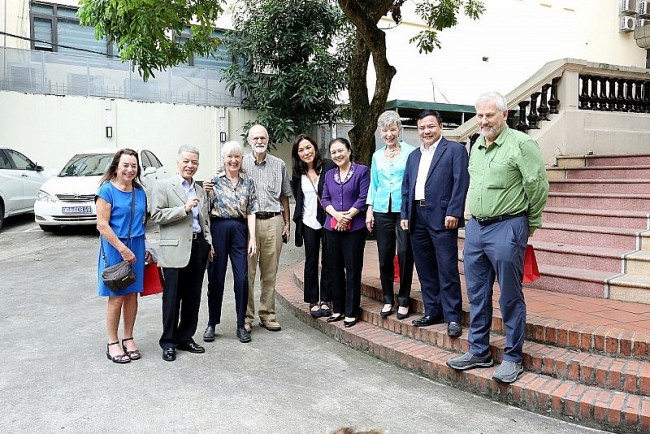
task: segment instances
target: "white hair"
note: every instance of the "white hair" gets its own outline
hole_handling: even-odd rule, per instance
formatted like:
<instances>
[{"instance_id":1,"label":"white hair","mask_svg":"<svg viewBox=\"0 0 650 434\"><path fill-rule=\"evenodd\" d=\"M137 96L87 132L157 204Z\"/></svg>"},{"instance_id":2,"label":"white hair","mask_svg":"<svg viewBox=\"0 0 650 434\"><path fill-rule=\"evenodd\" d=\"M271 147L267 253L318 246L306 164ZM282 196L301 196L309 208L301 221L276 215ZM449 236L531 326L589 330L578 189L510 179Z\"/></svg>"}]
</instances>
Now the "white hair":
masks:
<instances>
[{"instance_id":1,"label":"white hair","mask_svg":"<svg viewBox=\"0 0 650 434\"><path fill-rule=\"evenodd\" d=\"M481 94L478 98L475 103L475 108L479 105L487 103L494 102L498 111L502 112L507 110L507 101L504 96L497 92L488 92Z\"/></svg>"},{"instance_id":2,"label":"white hair","mask_svg":"<svg viewBox=\"0 0 650 434\"><path fill-rule=\"evenodd\" d=\"M187 144L185 144L180 147L178 151L178 156L181 157L183 152L187 152L197 154L195 155L200 156L199 150L196 146Z\"/></svg>"},{"instance_id":3,"label":"white hair","mask_svg":"<svg viewBox=\"0 0 650 434\"><path fill-rule=\"evenodd\" d=\"M225 164L225 158L228 154L233 152L238 153L243 156L243 147L239 142L235 141L229 141L224 143L221 147L221 158L223 163Z\"/></svg>"}]
</instances>

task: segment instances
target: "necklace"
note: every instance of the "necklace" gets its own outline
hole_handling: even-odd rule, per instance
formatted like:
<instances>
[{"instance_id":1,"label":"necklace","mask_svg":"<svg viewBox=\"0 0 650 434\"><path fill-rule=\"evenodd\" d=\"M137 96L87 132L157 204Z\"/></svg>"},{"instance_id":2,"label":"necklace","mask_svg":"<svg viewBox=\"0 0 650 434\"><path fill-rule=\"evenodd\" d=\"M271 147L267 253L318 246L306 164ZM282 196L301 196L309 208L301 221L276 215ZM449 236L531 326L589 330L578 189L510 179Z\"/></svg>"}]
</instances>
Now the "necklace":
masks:
<instances>
[{"instance_id":1,"label":"necklace","mask_svg":"<svg viewBox=\"0 0 650 434\"><path fill-rule=\"evenodd\" d=\"M386 147L386 149L388 152L389 158L392 159L396 156L395 155L396 146L392 146L394 147Z\"/></svg>"}]
</instances>

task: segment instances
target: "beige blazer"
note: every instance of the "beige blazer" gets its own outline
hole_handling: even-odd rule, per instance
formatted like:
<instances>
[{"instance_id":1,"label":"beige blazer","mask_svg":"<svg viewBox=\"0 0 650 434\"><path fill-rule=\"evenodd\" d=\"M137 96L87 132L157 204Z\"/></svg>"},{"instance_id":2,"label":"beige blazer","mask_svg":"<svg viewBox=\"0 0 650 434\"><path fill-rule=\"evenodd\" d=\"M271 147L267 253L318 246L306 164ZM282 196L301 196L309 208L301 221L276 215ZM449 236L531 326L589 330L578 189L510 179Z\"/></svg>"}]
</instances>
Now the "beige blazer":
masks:
<instances>
[{"instance_id":1,"label":"beige blazer","mask_svg":"<svg viewBox=\"0 0 650 434\"><path fill-rule=\"evenodd\" d=\"M150 208L151 220L160 226L160 239L158 253L158 265L162 267L177 268L184 268L189 263L192 245L192 214L185 212L186 195L179 174L170 178L159 180L153 186ZM200 199L199 210L199 221L202 231L202 235L211 246L212 242L209 226L208 202L206 193L200 186L196 185L197 195Z\"/></svg>"}]
</instances>

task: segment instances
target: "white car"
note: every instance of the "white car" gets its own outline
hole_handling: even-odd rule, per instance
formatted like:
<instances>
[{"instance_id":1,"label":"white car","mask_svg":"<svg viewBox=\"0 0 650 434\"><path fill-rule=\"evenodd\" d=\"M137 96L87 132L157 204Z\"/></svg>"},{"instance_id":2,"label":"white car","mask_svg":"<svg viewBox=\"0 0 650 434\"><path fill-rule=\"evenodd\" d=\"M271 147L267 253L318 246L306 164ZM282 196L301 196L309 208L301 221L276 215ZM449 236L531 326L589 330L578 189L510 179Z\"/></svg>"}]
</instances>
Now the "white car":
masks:
<instances>
[{"instance_id":1,"label":"white car","mask_svg":"<svg viewBox=\"0 0 650 434\"><path fill-rule=\"evenodd\" d=\"M45 172L42 166L39 166L21 153L12 149L6 148L0 148L0 229L2 228L5 217L25 213L31 213L41 185L52 175Z\"/></svg>"},{"instance_id":2,"label":"white car","mask_svg":"<svg viewBox=\"0 0 650 434\"><path fill-rule=\"evenodd\" d=\"M38 194L38 198L34 206L35 220L44 231L53 231L62 226L95 225L97 221L96 209L94 199L99 187L99 181L115 155L116 149L98 149L79 153L72 157L57 176L52 178L43 184ZM146 191L150 193L154 180L166 178L170 175L160 161L150 150L138 150L141 172L141 179Z\"/></svg>"}]
</instances>

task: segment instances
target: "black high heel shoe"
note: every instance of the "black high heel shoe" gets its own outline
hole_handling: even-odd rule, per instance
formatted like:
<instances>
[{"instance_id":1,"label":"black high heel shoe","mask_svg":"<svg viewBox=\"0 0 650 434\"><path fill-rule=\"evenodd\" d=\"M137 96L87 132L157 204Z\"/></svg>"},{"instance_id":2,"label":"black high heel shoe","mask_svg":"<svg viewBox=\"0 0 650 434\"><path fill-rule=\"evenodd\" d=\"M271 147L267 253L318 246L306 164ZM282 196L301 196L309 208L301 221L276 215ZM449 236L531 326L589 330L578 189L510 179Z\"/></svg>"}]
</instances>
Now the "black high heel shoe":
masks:
<instances>
[{"instance_id":1,"label":"black high heel shoe","mask_svg":"<svg viewBox=\"0 0 650 434\"><path fill-rule=\"evenodd\" d=\"M380 315L382 318L386 318L390 316L393 312L392 308L392 304L391 303L391 307L388 311L384 311L382 306L382 310L380 311ZM388 304L387 302L386 304Z\"/></svg>"},{"instance_id":2,"label":"black high heel shoe","mask_svg":"<svg viewBox=\"0 0 650 434\"><path fill-rule=\"evenodd\" d=\"M331 316L326 320L328 323L335 322L345 319L343 314L335 314Z\"/></svg>"},{"instance_id":3,"label":"black high heel shoe","mask_svg":"<svg viewBox=\"0 0 650 434\"><path fill-rule=\"evenodd\" d=\"M404 314L399 312L399 309L396 315L396 317L398 320L402 320L408 318L409 316L408 308L407 307L407 312L405 313Z\"/></svg>"},{"instance_id":4,"label":"black high heel shoe","mask_svg":"<svg viewBox=\"0 0 650 434\"><path fill-rule=\"evenodd\" d=\"M345 321L344 319L344 326L347 328L349 328L353 326L357 323L357 319L356 318L351 321Z\"/></svg>"},{"instance_id":5,"label":"black high heel shoe","mask_svg":"<svg viewBox=\"0 0 650 434\"><path fill-rule=\"evenodd\" d=\"M115 356L111 356L109 351L109 347L115 345L119 345L119 341L115 341L117 342L107 343L106 350L106 357L114 363L121 364L131 363L131 360L127 354L120 354Z\"/></svg>"},{"instance_id":6,"label":"black high heel shoe","mask_svg":"<svg viewBox=\"0 0 650 434\"><path fill-rule=\"evenodd\" d=\"M137 350L129 351L125 345L124 344L125 341L131 341L135 338L132 337L128 338L122 339L122 347L124 351L131 361L132 360L137 360L141 358L141 354L139 350Z\"/></svg>"}]
</instances>

